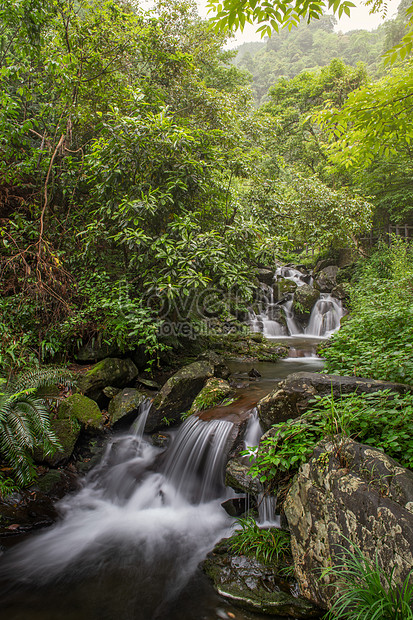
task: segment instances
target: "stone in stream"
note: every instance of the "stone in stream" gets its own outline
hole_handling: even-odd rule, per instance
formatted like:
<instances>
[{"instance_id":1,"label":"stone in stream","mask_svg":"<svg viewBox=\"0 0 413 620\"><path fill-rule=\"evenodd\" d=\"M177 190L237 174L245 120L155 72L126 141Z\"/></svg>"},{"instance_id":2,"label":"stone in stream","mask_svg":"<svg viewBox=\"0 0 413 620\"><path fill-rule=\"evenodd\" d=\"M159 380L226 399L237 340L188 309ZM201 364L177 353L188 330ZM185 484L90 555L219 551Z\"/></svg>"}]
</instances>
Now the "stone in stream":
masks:
<instances>
[{"instance_id":1,"label":"stone in stream","mask_svg":"<svg viewBox=\"0 0 413 620\"><path fill-rule=\"evenodd\" d=\"M106 386L120 387L120 388L128 386L138 375L138 370L134 363L129 359L106 358L95 365L83 375L79 378L77 383L80 391L94 400L97 400Z\"/></svg>"},{"instance_id":2,"label":"stone in stream","mask_svg":"<svg viewBox=\"0 0 413 620\"><path fill-rule=\"evenodd\" d=\"M321 292L325 293L329 293L333 290L337 283L337 275L339 271L339 267L332 265L322 269L315 278L314 283L314 287Z\"/></svg>"},{"instance_id":3,"label":"stone in stream","mask_svg":"<svg viewBox=\"0 0 413 620\"><path fill-rule=\"evenodd\" d=\"M278 574L279 568L272 564L265 564L252 557L244 555L235 555L230 548L229 539L224 539L219 542L201 565L203 570L211 579L217 592L234 605L248 611L276 616L284 616L296 618L306 618L319 617L322 613L319 607L297 594L295 580L287 580Z\"/></svg>"},{"instance_id":4,"label":"stone in stream","mask_svg":"<svg viewBox=\"0 0 413 620\"><path fill-rule=\"evenodd\" d=\"M257 269L255 273L258 280L270 286L272 285L274 276L274 271L271 269Z\"/></svg>"},{"instance_id":5,"label":"stone in stream","mask_svg":"<svg viewBox=\"0 0 413 620\"><path fill-rule=\"evenodd\" d=\"M298 320L304 320L309 318L312 310L315 304L320 296L320 292L310 285L305 283L303 286L298 287L294 294L293 303L293 308L295 316Z\"/></svg>"},{"instance_id":6,"label":"stone in stream","mask_svg":"<svg viewBox=\"0 0 413 620\"><path fill-rule=\"evenodd\" d=\"M216 377L209 378L205 385L197 395L194 400L188 413L190 415L212 408L220 404L225 399L231 395L233 391L231 387L227 381Z\"/></svg>"},{"instance_id":7,"label":"stone in stream","mask_svg":"<svg viewBox=\"0 0 413 620\"><path fill-rule=\"evenodd\" d=\"M152 432L173 423L179 421L182 413L188 411L191 406L193 401L205 384L207 380L214 375L214 365L207 361L197 361L182 368L167 380L154 400L150 410L145 428L145 432Z\"/></svg>"},{"instance_id":8,"label":"stone in stream","mask_svg":"<svg viewBox=\"0 0 413 620\"><path fill-rule=\"evenodd\" d=\"M115 395L109 403L108 411L111 427L122 422L124 423L133 421L137 414L141 405L147 398L146 394L134 388L125 388Z\"/></svg>"},{"instance_id":9,"label":"stone in stream","mask_svg":"<svg viewBox=\"0 0 413 620\"><path fill-rule=\"evenodd\" d=\"M273 285L273 291L274 301L279 302L288 298L292 294L296 291L297 287L297 283L289 279L285 278L278 278Z\"/></svg>"},{"instance_id":10,"label":"stone in stream","mask_svg":"<svg viewBox=\"0 0 413 620\"><path fill-rule=\"evenodd\" d=\"M334 397L338 397L343 393L371 393L387 389L400 393L407 393L411 388L407 385L366 378L347 376L342 376L303 372L298 372L290 375L278 384L277 388L258 402L257 406L259 417L264 429L267 430L274 424L298 417L309 408L309 401L317 394L325 395L333 393Z\"/></svg>"},{"instance_id":11,"label":"stone in stream","mask_svg":"<svg viewBox=\"0 0 413 620\"><path fill-rule=\"evenodd\" d=\"M395 461L379 450L347 438L337 437L332 441L323 441L318 444L310 461L302 466L284 502L284 509L292 536L292 548L296 576L304 596L323 606L329 607L336 590L334 573L323 570L343 563L343 548L349 549L353 543L359 548L365 557L378 564L389 575L393 569L394 583L401 584L410 573L413 562L413 472L402 467Z\"/></svg>"},{"instance_id":12,"label":"stone in stream","mask_svg":"<svg viewBox=\"0 0 413 620\"><path fill-rule=\"evenodd\" d=\"M238 456L229 460L226 467L225 476L225 484L235 490L257 496L263 490L260 482L258 478L252 476L249 472L251 465L247 458Z\"/></svg>"}]
</instances>

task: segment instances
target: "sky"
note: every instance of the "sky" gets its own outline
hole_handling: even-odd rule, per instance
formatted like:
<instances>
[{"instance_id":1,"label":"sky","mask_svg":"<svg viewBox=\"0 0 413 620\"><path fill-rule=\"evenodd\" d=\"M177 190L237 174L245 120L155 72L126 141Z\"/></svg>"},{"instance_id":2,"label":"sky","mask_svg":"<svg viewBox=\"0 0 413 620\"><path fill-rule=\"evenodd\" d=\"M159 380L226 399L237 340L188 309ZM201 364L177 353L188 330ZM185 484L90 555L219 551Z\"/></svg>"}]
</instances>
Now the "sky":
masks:
<instances>
[{"instance_id":1,"label":"sky","mask_svg":"<svg viewBox=\"0 0 413 620\"><path fill-rule=\"evenodd\" d=\"M383 18L379 13L373 14L369 14L369 7L366 7L363 3L358 0L352 0L356 7L351 10L351 17L344 16L337 23L336 31L346 32L350 30L360 29L373 30L383 22ZM234 47L244 42L257 41L261 40L260 35L255 32L257 26L247 24L243 32L237 32L235 38L230 40L228 47ZM396 14L400 0L388 0L388 19ZM200 15L207 18L206 4L206 0L197 0Z\"/></svg>"}]
</instances>

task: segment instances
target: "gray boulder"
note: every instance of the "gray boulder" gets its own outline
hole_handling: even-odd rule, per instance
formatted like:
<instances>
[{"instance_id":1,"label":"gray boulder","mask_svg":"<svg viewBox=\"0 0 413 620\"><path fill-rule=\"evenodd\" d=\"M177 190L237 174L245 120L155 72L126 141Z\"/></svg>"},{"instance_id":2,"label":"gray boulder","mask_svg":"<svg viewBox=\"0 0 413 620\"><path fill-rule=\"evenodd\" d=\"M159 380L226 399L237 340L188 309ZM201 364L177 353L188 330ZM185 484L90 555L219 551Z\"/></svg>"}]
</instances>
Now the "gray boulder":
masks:
<instances>
[{"instance_id":1,"label":"gray boulder","mask_svg":"<svg viewBox=\"0 0 413 620\"><path fill-rule=\"evenodd\" d=\"M93 362L97 362L108 357L113 356L119 355L120 352L118 347L115 345L109 345L105 343L98 339L96 339L81 347L75 355L76 360L82 363Z\"/></svg>"},{"instance_id":2,"label":"gray boulder","mask_svg":"<svg viewBox=\"0 0 413 620\"><path fill-rule=\"evenodd\" d=\"M214 367L209 361L198 361L184 367L167 380L154 400L150 410L145 428L145 432L152 432L161 428L168 424L176 422L180 419L181 413L188 411L190 408L194 399L201 390L208 379L214 375Z\"/></svg>"},{"instance_id":3,"label":"gray boulder","mask_svg":"<svg viewBox=\"0 0 413 620\"><path fill-rule=\"evenodd\" d=\"M332 265L321 270L317 275L314 281L314 287L320 291L320 292L329 293L333 290L337 283L337 275L339 270L338 266Z\"/></svg>"},{"instance_id":4,"label":"gray boulder","mask_svg":"<svg viewBox=\"0 0 413 620\"><path fill-rule=\"evenodd\" d=\"M260 282L262 282L268 285L272 285L274 276L274 271L269 269L257 269L256 272L256 276Z\"/></svg>"},{"instance_id":5,"label":"gray boulder","mask_svg":"<svg viewBox=\"0 0 413 620\"><path fill-rule=\"evenodd\" d=\"M310 461L302 466L284 502L284 508L292 537L292 548L296 575L302 594L321 606L329 607L336 592L334 574L323 570L341 563L343 555L342 547L349 549L352 544L356 545L368 559L375 561L376 556L379 565L388 575L393 568L395 583L401 583L407 577L413 564L413 472L403 468L395 461L377 449L357 443L352 440L335 437L334 442L324 441L318 444Z\"/></svg>"},{"instance_id":6,"label":"gray boulder","mask_svg":"<svg viewBox=\"0 0 413 620\"><path fill-rule=\"evenodd\" d=\"M133 420L138 414L140 406L147 398L146 394L134 388L125 388L113 397L109 404L108 410L111 426L115 425L120 422L128 422Z\"/></svg>"},{"instance_id":7,"label":"gray boulder","mask_svg":"<svg viewBox=\"0 0 413 620\"><path fill-rule=\"evenodd\" d=\"M252 476L249 472L251 465L247 458L239 457L234 457L228 461L225 473L225 482L226 486L229 486L235 490L253 495L257 495L263 490L260 482L258 478Z\"/></svg>"},{"instance_id":8,"label":"gray boulder","mask_svg":"<svg viewBox=\"0 0 413 620\"><path fill-rule=\"evenodd\" d=\"M264 429L268 429L274 424L298 417L309 408L309 401L317 394L323 395L332 393L337 397L344 393L371 393L386 389L401 393L405 393L412 388L403 384L358 377L332 375L302 372L292 374L278 384L277 388L259 401L257 405L260 420Z\"/></svg>"},{"instance_id":9,"label":"gray boulder","mask_svg":"<svg viewBox=\"0 0 413 620\"><path fill-rule=\"evenodd\" d=\"M293 305L293 309L296 317L300 320L305 320L309 318L312 310L315 304L320 296L320 291L308 284L304 284L304 285L297 288L294 294Z\"/></svg>"},{"instance_id":10,"label":"gray boulder","mask_svg":"<svg viewBox=\"0 0 413 620\"><path fill-rule=\"evenodd\" d=\"M278 575L278 567L271 564L264 564L253 557L242 555L235 555L231 552L228 539L223 539L208 555L206 559L202 564L202 568L211 579L217 592L236 606L252 612L274 616L285 616L297 618L306 618L317 617L321 616L321 610L309 601L298 595L295 581L283 578Z\"/></svg>"},{"instance_id":11,"label":"gray boulder","mask_svg":"<svg viewBox=\"0 0 413 620\"><path fill-rule=\"evenodd\" d=\"M95 400L101 395L103 389L107 386L120 387L124 387L131 383L138 375L138 370L134 363L129 359L106 358L95 365L82 376L78 380L78 388L84 394Z\"/></svg>"}]
</instances>

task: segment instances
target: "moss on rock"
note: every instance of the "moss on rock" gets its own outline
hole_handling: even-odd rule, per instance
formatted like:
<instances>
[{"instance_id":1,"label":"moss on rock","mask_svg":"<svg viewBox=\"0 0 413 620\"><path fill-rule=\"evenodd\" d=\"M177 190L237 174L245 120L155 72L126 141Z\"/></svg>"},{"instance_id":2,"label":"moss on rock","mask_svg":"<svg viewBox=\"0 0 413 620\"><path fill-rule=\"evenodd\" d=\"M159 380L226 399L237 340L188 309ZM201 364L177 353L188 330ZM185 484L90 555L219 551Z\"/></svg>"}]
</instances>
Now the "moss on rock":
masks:
<instances>
[{"instance_id":1,"label":"moss on rock","mask_svg":"<svg viewBox=\"0 0 413 620\"><path fill-rule=\"evenodd\" d=\"M81 394L75 394L68 397L62 401L58 409L58 419L75 419L83 426L81 427L97 430L101 429L104 421L99 407L95 401Z\"/></svg>"}]
</instances>

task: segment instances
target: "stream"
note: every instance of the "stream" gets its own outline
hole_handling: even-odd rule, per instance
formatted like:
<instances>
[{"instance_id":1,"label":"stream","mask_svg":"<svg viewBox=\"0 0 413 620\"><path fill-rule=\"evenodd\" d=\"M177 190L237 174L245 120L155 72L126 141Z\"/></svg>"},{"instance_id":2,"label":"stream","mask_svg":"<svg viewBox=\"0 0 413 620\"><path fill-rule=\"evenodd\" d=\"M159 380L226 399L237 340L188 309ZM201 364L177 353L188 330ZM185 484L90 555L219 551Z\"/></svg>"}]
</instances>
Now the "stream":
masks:
<instances>
[{"instance_id":1,"label":"stream","mask_svg":"<svg viewBox=\"0 0 413 620\"><path fill-rule=\"evenodd\" d=\"M127 434L114 435L109 442L100 464L87 475L80 490L66 497L57 504L61 518L55 525L32 536L0 556L0 593L2 616L8 620L207 620L231 618L238 620L268 620L268 616L250 614L232 606L217 595L198 565L219 540L231 534L234 521L221 506L222 502L236 496L233 490L225 487L223 481L226 458L225 446L233 425L230 419L210 415L206 420L191 416L178 429L167 432L171 439L166 450L154 446L142 433L149 406L143 406L137 422ZM229 362L230 368L237 383L237 394L244 407L252 412L257 401L272 390L278 382L292 372L320 370L323 362L315 356L315 346L321 339L313 334L290 334L275 338L289 343L291 357L274 363ZM252 415L246 432L246 444L257 443L261 432L257 418ZM262 376L253 382L247 378L252 365ZM262 519L276 522L275 516L265 512ZM259 318L266 333L265 315Z\"/></svg>"}]
</instances>

